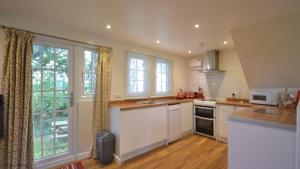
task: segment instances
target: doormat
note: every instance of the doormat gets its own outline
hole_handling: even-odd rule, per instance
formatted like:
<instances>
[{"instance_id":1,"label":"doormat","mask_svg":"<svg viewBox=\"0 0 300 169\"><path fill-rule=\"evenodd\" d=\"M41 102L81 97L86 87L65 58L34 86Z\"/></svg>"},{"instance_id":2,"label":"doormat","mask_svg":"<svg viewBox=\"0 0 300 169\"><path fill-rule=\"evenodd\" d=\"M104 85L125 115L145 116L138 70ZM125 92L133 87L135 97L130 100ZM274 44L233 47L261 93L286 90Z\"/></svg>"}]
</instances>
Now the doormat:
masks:
<instances>
[{"instance_id":1,"label":"doormat","mask_svg":"<svg viewBox=\"0 0 300 169\"><path fill-rule=\"evenodd\" d=\"M77 161L79 162L73 162L66 165L62 167L58 168L59 169L84 169L84 168L81 161Z\"/></svg>"}]
</instances>

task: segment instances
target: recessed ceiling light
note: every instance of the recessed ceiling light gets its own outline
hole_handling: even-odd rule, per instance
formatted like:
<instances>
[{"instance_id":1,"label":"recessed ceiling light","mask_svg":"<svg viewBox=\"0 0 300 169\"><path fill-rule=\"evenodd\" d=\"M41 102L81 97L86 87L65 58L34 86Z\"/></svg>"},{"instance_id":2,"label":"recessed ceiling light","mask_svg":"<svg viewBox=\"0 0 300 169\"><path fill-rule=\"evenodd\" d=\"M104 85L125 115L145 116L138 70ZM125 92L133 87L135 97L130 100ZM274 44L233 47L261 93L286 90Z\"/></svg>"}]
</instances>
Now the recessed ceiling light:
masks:
<instances>
[{"instance_id":1,"label":"recessed ceiling light","mask_svg":"<svg viewBox=\"0 0 300 169\"><path fill-rule=\"evenodd\" d=\"M190 50L188 50L189 55L191 53L193 52Z\"/></svg>"},{"instance_id":2,"label":"recessed ceiling light","mask_svg":"<svg viewBox=\"0 0 300 169\"><path fill-rule=\"evenodd\" d=\"M223 44L226 45L229 43L226 41L224 41Z\"/></svg>"},{"instance_id":3,"label":"recessed ceiling light","mask_svg":"<svg viewBox=\"0 0 300 169\"><path fill-rule=\"evenodd\" d=\"M199 24L195 24L194 26L195 28L199 28Z\"/></svg>"},{"instance_id":4,"label":"recessed ceiling light","mask_svg":"<svg viewBox=\"0 0 300 169\"><path fill-rule=\"evenodd\" d=\"M158 40L155 42L158 44L161 42Z\"/></svg>"},{"instance_id":5,"label":"recessed ceiling light","mask_svg":"<svg viewBox=\"0 0 300 169\"><path fill-rule=\"evenodd\" d=\"M108 29L111 29L111 25L106 25L107 30Z\"/></svg>"}]
</instances>

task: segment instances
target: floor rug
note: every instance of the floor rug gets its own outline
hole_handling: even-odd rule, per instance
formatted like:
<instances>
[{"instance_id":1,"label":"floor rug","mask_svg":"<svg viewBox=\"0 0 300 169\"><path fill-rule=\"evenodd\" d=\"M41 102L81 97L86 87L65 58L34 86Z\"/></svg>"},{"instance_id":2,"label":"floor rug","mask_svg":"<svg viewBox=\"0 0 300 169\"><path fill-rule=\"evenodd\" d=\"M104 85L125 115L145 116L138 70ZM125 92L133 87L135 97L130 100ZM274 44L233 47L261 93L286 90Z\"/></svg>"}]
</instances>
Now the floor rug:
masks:
<instances>
[{"instance_id":1,"label":"floor rug","mask_svg":"<svg viewBox=\"0 0 300 169\"><path fill-rule=\"evenodd\" d=\"M73 162L66 165L62 167L58 168L59 169L84 169L84 168L81 161L77 161L79 162Z\"/></svg>"}]
</instances>

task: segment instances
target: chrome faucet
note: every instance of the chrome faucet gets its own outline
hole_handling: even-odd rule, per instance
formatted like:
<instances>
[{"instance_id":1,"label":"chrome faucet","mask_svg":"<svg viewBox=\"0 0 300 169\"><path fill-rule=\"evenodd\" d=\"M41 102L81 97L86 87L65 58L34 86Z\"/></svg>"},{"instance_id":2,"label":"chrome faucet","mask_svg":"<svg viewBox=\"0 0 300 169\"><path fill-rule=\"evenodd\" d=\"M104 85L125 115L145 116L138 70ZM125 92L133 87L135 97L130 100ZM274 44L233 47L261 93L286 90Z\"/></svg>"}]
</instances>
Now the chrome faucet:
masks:
<instances>
[{"instance_id":1,"label":"chrome faucet","mask_svg":"<svg viewBox=\"0 0 300 169\"><path fill-rule=\"evenodd\" d=\"M149 95L147 98L147 102L150 103L154 102L153 101L153 100Z\"/></svg>"}]
</instances>

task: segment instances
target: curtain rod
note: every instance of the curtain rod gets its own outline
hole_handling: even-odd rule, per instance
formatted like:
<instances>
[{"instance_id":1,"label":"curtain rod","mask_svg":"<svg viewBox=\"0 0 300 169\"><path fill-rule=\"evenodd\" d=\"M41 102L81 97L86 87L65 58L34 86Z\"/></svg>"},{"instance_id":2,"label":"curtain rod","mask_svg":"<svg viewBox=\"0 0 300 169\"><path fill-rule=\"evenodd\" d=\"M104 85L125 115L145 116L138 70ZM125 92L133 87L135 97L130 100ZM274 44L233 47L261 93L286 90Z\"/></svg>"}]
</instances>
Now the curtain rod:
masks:
<instances>
[{"instance_id":1,"label":"curtain rod","mask_svg":"<svg viewBox=\"0 0 300 169\"><path fill-rule=\"evenodd\" d=\"M29 31L27 30L17 28L5 26L6 25L0 25L0 28L5 29L13 29L21 31L24 31L38 35L45 36L53 38L55 38L59 39L73 42L77 43L86 44L84 45L89 45L97 47L104 47L106 46L101 46L85 42L74 40L66 38L59 37L51 35L41 33ZM108 48L112 48L110 47L105 47Z\"/></svg>"}]
</instances>

